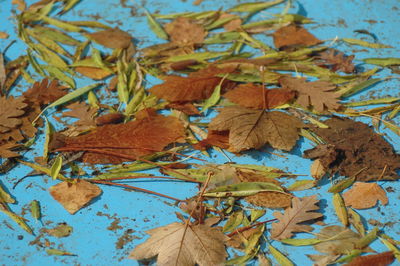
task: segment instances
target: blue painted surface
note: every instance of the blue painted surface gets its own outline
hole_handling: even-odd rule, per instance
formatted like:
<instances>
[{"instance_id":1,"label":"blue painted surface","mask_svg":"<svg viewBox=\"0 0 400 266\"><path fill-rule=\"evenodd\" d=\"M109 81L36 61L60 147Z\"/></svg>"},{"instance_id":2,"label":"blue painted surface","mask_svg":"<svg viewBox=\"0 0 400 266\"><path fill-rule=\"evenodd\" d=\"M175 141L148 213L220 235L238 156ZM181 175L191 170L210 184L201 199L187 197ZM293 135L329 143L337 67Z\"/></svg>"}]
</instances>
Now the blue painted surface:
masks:
<instances>
[{"instance_id":1,"label":"blue painted surface","mask_svg":"<svg viewBox=\"0 0 400 266\"><path fill-rule=\"evenodd\" d=\"M15 181L31 170L21 165L14 170L0 177L1 181L18 200L18 204L10 205L13 211L24 216L37 234L42 227L41 223L35 223L27 210L29 202L35 199L41 201L43 217L42 221L48 229L64 221L75 228L70 237L58 239L48 236L41 237L41 243L46 239L51 243L51 247L64 249L79 256L73 257L62 257L48 256L42 248L28 243L36 238L27 234L5 216L0 213L0 265L138 265L135 261L125 259L132 248L146 239L144 231L176 221L174 212L179 210L162 199L141 193L125 191L119 188L103 187L103 194L93 204L71 216L53 199L46 190L55 183L45 176L33 177L20 184L14 191L11 187ZM400 57L400 14L397 0L374 1L370 0L347 1L313 0L298 0L291 11L313 18L318 23L307 27L320 39L332 39L336 37L365 38L364 36L354 33L353 30L364 29L376 34L380 42L397 47L393 49L373 50L334 44L334 46L349 53L356 53L356 63L361 63L360 59L368 57ZM160 41L150 31L143 16L142 10L136 8L132 1L100 0L83 0L74 10L65 16L66 20L96 20L119 27L131 33L138 41L140 48ZM309 175L310 160L301 158L302 151L311 147L309 142L301 140L292 154L276 152L287 157L285 159L268 153L269 149L239 157L229 155L235 162L260 164L282 168L289 172ZM396 191L389 194L389 205L359 212L367 219L372 218L382 222L398 222L392 227L386 227L385 232L396 239L400 240L399 213L399 195L400 187L398 182L379 182L384 188L391 187ZM191 1L158 1L140 2L151 12L169 13L174 12L226 9L237 3L236 1L218 1L204 0L200 6L194 6ZM151 189L180 198L193 196L197 190L194 185L172 182L135 182L133 185ZM329 225L339 223L331 207L331 197L326 191L330 184L321 187L295 194L299 196L317 194L322 200L324 213L326 217L325 223ZM8 40L16 39L11 1L0 0L0 31L5 31L12 37ZM391 80L359 94L355 98L364 99L371 96L399 96L399 80ZM297 265L312 265L304 254L316 254L311 247L299 247L293 248L272 243L289 256ZM14 59L26 49L22 42L18 41L7 53L7 58ZM132 229L133 240L120 249L116 249L116 243L128 229ZM400 138L382 127L381 131L396 149L400 153ZM268 18L272 13L281 13L283 6L260 13L258 17ZM41 137L35 150L25 156L30 159L41 154ZM214 153L209 162L225 163L227 159ZM387 250L376 240L372 246L378 251ZM121 226L113 231L106 229L114 222ZM7 45L8 41L0 40L0 50ZM388 71L384 71L379 74L383 77L393 74ZM16 91L25 90L24 84L20 83ZM267 211L266 219L272 217L272 211ZM86 81L78 81L78 86L84 85ZM14 229L7 228L6 223L11 225ZM18 236L23 236L23 240L18 240ZM399 125L400 119L395 119ZM320 229L316 226L316 233Z\"/></svg>"}]
</instances>

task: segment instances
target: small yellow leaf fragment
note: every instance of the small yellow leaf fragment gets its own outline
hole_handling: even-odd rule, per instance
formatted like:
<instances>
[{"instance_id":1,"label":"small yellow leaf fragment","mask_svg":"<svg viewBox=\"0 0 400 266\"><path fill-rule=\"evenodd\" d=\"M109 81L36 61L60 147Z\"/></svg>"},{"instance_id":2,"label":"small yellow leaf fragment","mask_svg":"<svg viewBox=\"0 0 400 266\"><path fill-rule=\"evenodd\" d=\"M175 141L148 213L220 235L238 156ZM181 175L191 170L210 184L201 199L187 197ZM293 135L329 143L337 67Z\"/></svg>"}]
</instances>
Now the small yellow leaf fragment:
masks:
<instances>
[{"instance_id":1,"label":"small yellow leaf fragment","mask_svg":"<svg viewBox=\"0 0 400 266\"><path fill-rule=\"evenodd\" d=\"M50 187L49 191L53 198L57 201L71 214L73 214L88 204L93 199L101 194L102 190L96 185L84 180L78 179L76 183L72 183L65 181L58 184L54 186Z\"/></svg>"},{"instance_id":2,"label":"small yellow leaf fragment","mask_svg":"<svg viewBox=\"0 0 400 266\"><path fill-rule=\"evenodd\" d=\"M326 172L320 160L318 159L312 163L310 171L312 177L316 179L317 180L321 179L325 174Z\"/></svg>"},{"instance_id":3,"label":"small yellow leaf fragment","mask_svg":"<svg viewBox=\"0 0 400 266\"><path fill-rule=\"evenodd\" d=\"M1 32L0 30L0 39L6 39L10 36L5 32Z\"/></svg>"}]
</instances>

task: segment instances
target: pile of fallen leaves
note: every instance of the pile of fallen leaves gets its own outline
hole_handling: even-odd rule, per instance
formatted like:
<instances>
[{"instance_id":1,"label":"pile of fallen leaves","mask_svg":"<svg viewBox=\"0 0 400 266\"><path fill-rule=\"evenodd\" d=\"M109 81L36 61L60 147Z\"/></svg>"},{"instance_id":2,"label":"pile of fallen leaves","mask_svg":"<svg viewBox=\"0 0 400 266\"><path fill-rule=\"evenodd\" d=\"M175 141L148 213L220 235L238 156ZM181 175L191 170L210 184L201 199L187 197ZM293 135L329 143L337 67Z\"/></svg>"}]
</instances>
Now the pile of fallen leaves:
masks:
<instances>
[{"instance_id":1,"label":"pile of fallen leaves","mask_svg":"<svg viewBox=\"0 0 400 266\"><path fill-rule=\"evenodd\" d=\"M380 68L363 71L353 64L355 56L345 54L310 33L304 25L314 21L300 15L284 12L271 19L255 21L249 19L256 13L285 2L281 0L236 5L228 10L161 15L146 14L150 28L164 43L143 48L135 47L132 36L122 30L94 21L65 21L51 15L57 10L62 14L72 9L78 1L43 0L29 6L20 4L20 13L16 16L20 38L28 47L27 54L6 63L2 52L0 59L0 155L4 160L1 171L6 173L14 164L24 164L34 169L28 176L42 174L51 176L55 183L48 192L72 215L102 193L101 185L119 186L168 198L179 203L178 222L149 230L150 238L133 250L129 258L139 260L155 258L160 265L235 265L257 259L262 266L270 263L264 249L281 265L294 264L275 247L273 241L294 246L312 245L319 254L308 255L318 266L344 262L348 265L387 265L400 258L399 242L392 239L379 228L366 231L363 219L355 210L389 204L387 194L376 181L399 179L400 156L377 130L381 124L399 135L400 129L393 121L400 111L400 98L391 97L347 103L350 96L385 79L373 78ZM230 163L212 164L203 159L213 153L231 153L244 156L251 150L265 151L265 146L291 153L300 138L306 138L316 146L304 152L303 156L313 160L309 180L273 167ZM199 184L199 193L188 199L181 199L120 183L135 178L181 180ZM325 226L317 233L312 233L314 223L323 224L324 215L317 196L296 197L296 191L319 187L328 177L332 182L332 203L340 225ZM11 211L9 204L15 203L14 197L0 187L0 209L28 232L32 233L27 220ZM42 156L29 163L23 155L34 143L39 127L44 127L45 143ZM334 41L375 49L391 49L387 45L355 39L343 38ZM384 68L400 64L400 58L366 58L363 62ZM33 85L20 96L11 96L12 90L20 78ZM363 253L375 252L368 245L379 238L388 248L388 252L371 255ZM104 82L76 88L74 79L78 76ZM89 165L110 164L106 169L90 173L82 164ZM367 117L373 120L374 128L348 117ZM273 208L275 219L260 221L268 208ZM40 219L40 207L36 201L31 205L34 218ZM161 80L160 84L150 87L146 81L149 75ZM71 255L65 251L51 249L48 254ZM161 176L141 172L150 169L159 169ZM282 179L286 177L296 178L289 187ZM313 235L308 238L294 238L299 232ZM64 130L55 131L54 122L64 125ZM236 256L228 256L227 250L237 250ZM202 154L202 158L191 156L194 150ZM246 47L252 47L253 53L242 51Z\"/></svg>"}]
</instances>

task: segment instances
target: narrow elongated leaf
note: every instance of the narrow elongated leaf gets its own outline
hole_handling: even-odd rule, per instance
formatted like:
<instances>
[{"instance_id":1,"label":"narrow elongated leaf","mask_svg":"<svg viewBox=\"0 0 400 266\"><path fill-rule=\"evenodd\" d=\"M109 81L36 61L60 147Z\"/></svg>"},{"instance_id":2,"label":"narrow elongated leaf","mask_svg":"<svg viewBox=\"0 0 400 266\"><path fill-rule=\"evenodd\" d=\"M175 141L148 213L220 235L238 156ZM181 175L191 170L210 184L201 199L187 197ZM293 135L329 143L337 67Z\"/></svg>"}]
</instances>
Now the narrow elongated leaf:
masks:
<instances>
[{"instance_id":1,"label":"narrow elongated leaf","mask_svg":"<svg viewBox=\"0 0 400 266\"><path fill-rule=\"evenodd\" d=\"M283 254L277 249L275 248L271 245L269 245L269 250L272 255L278 263L279 265L284 266L294 266L294 264Z\"/></svg>"},{"instance_id":2,"label":"narrow elongated leaf","mask_svg":"<svg viewBox=\"0 0 400 266\"><path fill-rule=\"evenodd\" d=\"M50 171L50 175L53 179L53 180L57 179L58 176L63 164L62 161L62 157L58 155L54 162L52 166L51 167Z\"/></svg>"},{"instance_id":3,"label":"narrow elongated leaf","mask_svg":"<svg viewBox=\"0 0 400 266\"><path fill-rule=\"evenodd\" d=\"M283 239L279 241L281 242L288 245L297 246L305 246L314 245L321 242L323 240L316 239L312 239L313 238L309 239Z\"/></svg>"},{"instance_id":4,"label":"narrow elongated leaf","mask_svg":"<svg viewBox=\"0 0 400 266\"><path fill-rule=\"evenodd\" d=\"M259 193L259 192L272 191L284 192L282 188L272 183L264 182L245 182L237 184L224 186L223 186L207 191L203 196L210 197L240 197L252 195Z\"/></svg>"},{"instance_id":5,"label":"narrow elongated leaf","mask_svg":"<svg viewBox=\"0 0 400 266\"><path fill-rule=\"evenodd\" d=\"M246 3L237 5L229 9L228 12L245 12L254 13L271 7L275 5L277 5L286 1L287 0L277 0L273 1L261 2L250 3Z\"/></svg>"},{"instance_id":6,"label":"narrow elongated leaf","mask_svg":"<svg viewBox=\"0 0 400 266\"><path fill-rule=\"evenodd\" d=\"M339 193L335 193L333 196L333 203L336 214L338 216L339 220L344 226L348 226L349 222L348 219L348 215L346 207L343 199Z\"/></svg>"},{"instance_id":7,"label":"narrow elongated leaf","mask_svg":"<svg viewBox=\"0 0 400 266\"><path fill-rule=\"evenodd\" d=\"M156 34L156 36L162 39L166 40L168 39L168 35L165 31L164 29L158 21L145 9L145 13L147 18L147 21L149 25L151 30Z\"/></svg>"},{"instance_id":8,"label":"narrow elongated leaf","mask_svg":"<svg viewBox=\"0 0 400 266\"><path fill-rule=\"evenodd\" d=\"M396 65L400 65L400 58L395 58L391 57L393 58L367 58L362 60L365 62L365 63L377 65L385 67L388 66Z\"/></svg>"},{"instance_id":9,"label":"narrow elongated leaf","mask_svg":"<svg viewBox=\"0 0 400 266\"><path fill-rule=\"evenodd\" d=\"M357 45L369 48L379 49L384 48L393 48L393 47L388 45L377 43L373 43L357 39L347 38L343 38L342 40L347 43L353 45Z\"/></svg>"}]
</instances>

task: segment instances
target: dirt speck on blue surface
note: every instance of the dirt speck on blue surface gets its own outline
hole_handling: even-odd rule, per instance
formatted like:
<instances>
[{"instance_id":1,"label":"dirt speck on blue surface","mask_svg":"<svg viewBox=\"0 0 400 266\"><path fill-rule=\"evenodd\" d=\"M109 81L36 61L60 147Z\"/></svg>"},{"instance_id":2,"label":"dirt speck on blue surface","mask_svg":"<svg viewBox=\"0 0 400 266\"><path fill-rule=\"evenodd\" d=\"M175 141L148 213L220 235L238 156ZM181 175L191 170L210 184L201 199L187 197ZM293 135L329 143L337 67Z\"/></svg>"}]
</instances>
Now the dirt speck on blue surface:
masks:
<instances>
[{"instance_id":1,"label":"dirt speck on blue surface","mask_svg":"<svg viewBox=\"0 0 400 266\"><path fill-rule=\"evenodd\" d=\"M123 249L126 244L134 240L135 239L139 239L141 238L132 234L135 233L135 230L131 229L127 229L123 234L123 235L120 236L115 244L116 245L116 249Z\"/></svg>"}]
</instances>

